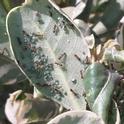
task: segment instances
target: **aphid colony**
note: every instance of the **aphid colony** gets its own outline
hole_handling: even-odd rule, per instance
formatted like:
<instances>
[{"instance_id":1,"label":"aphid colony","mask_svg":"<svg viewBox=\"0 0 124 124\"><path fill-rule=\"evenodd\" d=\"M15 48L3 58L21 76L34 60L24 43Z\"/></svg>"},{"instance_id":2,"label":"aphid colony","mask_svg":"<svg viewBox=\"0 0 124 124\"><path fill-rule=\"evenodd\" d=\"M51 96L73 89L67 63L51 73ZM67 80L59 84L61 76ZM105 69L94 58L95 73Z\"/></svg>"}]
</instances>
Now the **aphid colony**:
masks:
<instances>
[{"instance_id":1,"label":"aphid colony","mask_svg":"<svg viewBox=\"0 0 124 124\"><path fill-rule=\"evenodd\" d=\"M53 63L48 63L48 56L44 54L44 51L41 45L37 46L37 43L41 40L46 39L45 33L33 33L29 34L25 31L23 31L24 38L24 42L23 43L19 37L17 37L17 41L19 45L21 45L24 50L29 52L31 55L33 59L33 64L32 62L33 68L31 65L30 71L34 70L37 71L37 77L40 78L42 77L43 82L44 81L43 85L41 82L39 82L35 84L42 88L50 88L52 93L58 95L55 97L62 98L63 93L64 94L67 95L67 94L62 87L59 81L60 80L55 79L54 76L54 66L56 65L62 67L64 63L57 62ZM67 22L62 18L58 18L58 22L53 27L53 33L57 36L60 30L65 30L67 27L66 28ZM64 51L58 58L58 60L60 60L67 57L67 55ZM37 11L36 16L40 17L38 18L38 22L42 22L39 24L44 24L41 18L42 17L40 13L39 14ZM70 91L74 96L79 97L80 97L78 93L77 93L72 89L70 89ZM74 57L81 63L83 63L80 57L76 54L74 54ZM80 72L81 79L83 79L83 74L81 69ZM73 83L77 84L77 82L76 78ZM52 13L49 14L52 16Z\"/></svg>"}]
</instances>

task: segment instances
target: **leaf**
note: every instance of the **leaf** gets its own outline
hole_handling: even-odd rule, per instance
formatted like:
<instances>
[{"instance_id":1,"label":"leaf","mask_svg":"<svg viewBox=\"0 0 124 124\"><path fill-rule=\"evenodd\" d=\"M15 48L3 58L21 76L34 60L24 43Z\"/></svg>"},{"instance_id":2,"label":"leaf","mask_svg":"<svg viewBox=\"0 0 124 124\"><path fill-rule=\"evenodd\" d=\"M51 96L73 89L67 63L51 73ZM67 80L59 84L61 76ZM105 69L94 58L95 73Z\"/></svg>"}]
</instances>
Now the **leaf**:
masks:
<instances>
[{"instance_id":1,"label":"leaf","mask_svg":"<svg viewBox=\"0 0 124 124\"><path fill-rule=\"evenodd\" d=\"M124 25L122 25L117 33L117 34L116 38L118 42L120 45L121 49L124 49ZM123 18L124 18L124 17L123 16Z\"/></svg>"},{"instance_id":2,"label":"leaf","mask_svg":"<svg viewBox=\"0 0 124 124\"><path fill-rule=\"evenodd\" d=\"M115 62L124 63L124 50L121 50L121 51L110 48L111 49L107 48L106 48L103 55L102 61L110 61Z\"/></svg>"},{"instance_id":3,"label":"leaf","mask_svg":"<svg viewBox=\"0 0 124 124\"><path fill-rule=\"evenodd\" d=\"M119 80L119 74L115 72L111 72L107 70L106 69L102 64L98 63L92 63L87 69L84 75L84 86L86 94L86 98L89 106L92 111L96 113L101 117L102 117L106 124L108 121L108 115L110 107L110 106L112 99L113 91L117 81Z\"/></svg>"},{"instance_id":4,"label":"leaf","mask_svg":"<svg viewBox=\"0 0 124 124\"><path fill-rule=\"evenodd\" d=\"M68 6L61 9L73 20L79 15L80 15L86 6L86 4L87 0L85 0L85 2L81 0L77 0L74 2L76 2L74 6Z\"/></svg>"},{"instance_id":5,"label":"leaf","mask_svg":"<svg viewBox=\"0 0 124 124\"><path fill-rule=\"evenodd\" d=\"M112 102L110 111L109 116L108 124L120 124L121 122L120 117L120 113L116 102L113 100Z\"/></svg>"},{"instance_id":6,"label":"leaf","mask_svg":"<svg viewBox=\"0 0 124 124\"><path fill-rule=\"evenodd\" d=\"M84 36L89 36L91 33L90 34L91 30L88 23L87 23L80 19L74 19L73 21L75 24L81 31Z\"/></svg>"},{"instance_id":7,"label":"leaf","mask_svg":"<svg viewBox=\"0 0 124 124\"><path fill-rule=\"evenodd\" d=\"M82 111L69 111L61 114L57 116L49 122L46 124L104 124L103 120L98 116L94 113L89 111L84 110Z\"/></svg>"},{"instance_id":8,"label":"leaf","mask_svg":"<svg viewBox=\"0 0 124 124\"><path fill-rule=\"evenodd\" d=\"M7 13L3 7L1 3L0 4L0 54L3 54L11 58L12 60L13 58L12 53L11 53L9 41L8 36L6 30L6 23L5 25L6 21L6 17Z\"/></svg>"},{"instance_id":9,"label":"leaf","mask_svg":"<svg viewBox=\"0 0 124 124\"><path fill-rule=\"evenodd\" d=\"M110 32L108 31L115 30L118 25L118 23L123 16L124 12L124 8L123 4L124 6L124 1L122 0L112 0L106 8L103 16L102 16L100 21L94 26L92 30L93 30L93 31L98 37L102 37L105 33L107 34ZM111 21L112 20L114 21Z\"/></svg>"},{"instance_id":10,"label":"leaf","mask_svg":"<svg viewBox=\"0 0 124 124\"><path fill-rule=\"evenodd\" d=\"M32 98L34 97L30 94L25 93L21 90L19 90L15 92L11 94L10 93L10 98L8 98L5 106L5 112L8 119L12 124L18 124L39 123L43 123L43 124L50 120L50 119L54 117L58 114L59 114L59 105L56 103L50 100L43 98Z\"/></svg>"},{"instance_id":11,"label":"leaf","mask_svg":"<svg viewBox=\"0 0 124 124\"><path fill-rule=\"evenodd\" d=\"M80 32L66 15L64 15L58 7L50 1L46 1L40 0L41 1L32 0L28 0L23 6L15 8L8 14L7 21L7 28L12 48L16 61L23 72L38 90L46 96L59 103L63 106L68 109L85 109L86 108L84 97L82 96L83 92L82 79L82 73L87 65L83 63L86 61L87 56L91 56L89 50L84 38Z\"/></svg>"},{"instance_id":12,"label":"leaf","mask_svg":"<svg viewBox=\"0 0 124 124\"><path fill-rule=\"evenodd\" d=\"M4 8L6 11L7 12L9 12L13 7L18 6L25 1L23 0L1 0L1 3Z\"/></svg>"},{"instance_id":13,"label":"leaf","mask_svg":"<svg viewBox=\"0 0 124 124\"><path fill-rule=\"evenodd\" d=\"M18 83L22 81L26 80L26 78L22 73L15 63L9 58L5 56L0 54L0 85L8 85L13 84L18 82Z\"/></svg>"}]
</instances>

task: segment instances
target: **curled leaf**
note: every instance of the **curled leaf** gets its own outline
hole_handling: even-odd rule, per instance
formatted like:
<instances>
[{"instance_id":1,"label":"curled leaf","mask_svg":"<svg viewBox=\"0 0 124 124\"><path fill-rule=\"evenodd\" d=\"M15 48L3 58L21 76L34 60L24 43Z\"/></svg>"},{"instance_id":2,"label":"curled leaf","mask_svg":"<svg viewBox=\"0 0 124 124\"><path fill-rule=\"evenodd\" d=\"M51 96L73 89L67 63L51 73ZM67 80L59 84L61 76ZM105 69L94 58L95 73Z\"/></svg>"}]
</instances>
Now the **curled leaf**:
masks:
<instances>
[{"instance_id":1,"label":"curled leaf","mask_svg":"<svg viewBox=\"0 0 124 124\"><path fill-rule=\"evenodd\" d=\"M124 50L119 51L114 49L108 49L110 48L106 49L105 50L103 56L102 61L110 61L115 62L124 63Z\"/></svg>"},{"instance_id":2,"label":"curled leaf","mask_svg":"<svg viewBox=\"0 0 124 124\"><path fill-rule=\"evenodd\" d=\"M116 83L119 79L119 74L114 72L111 72L107 70L106 69L102 64L98 63L94 63L89 66L84 75L84 86L86 94L86 98L89 106L92 111L93 111L103 118L103 119L107 124L108 120L108 115L112 98L114 88L116 84Z\"/></svg>"},{"instance_id":3,"label":"curled leaf","mask_svg":"<svg viewBox=\"0 0 124 124\"><path fill-rule=\"evenodd\" d=\"M80 15L86 6L86 4L87 0L85 0L85 2L81 0L74 0L76 1L74 6L68 6L61 9L73 20L79 15Z\"/></svg>"},{"instance_id":4,"label":"curled leaf","mask_svg":"<svg viewBox=\"0 0 124 124\"><path fill-rule=\"evenodd\" d=\"M30 94L25 93L21 90L19 90L15 92L11 94L10 93L10 98L8 98L5 106L5 112L8 119L12 124L25 124L37 122L38 123L45 123L51 119L52 118L56 116L59 112L59 105L56 103L50 100L43 98L32 98L34 97Z\"/></svg>"},{"instance_id":5,"label":"curled leaf","mask_svg":"<svg viewBox=\"0 0 124 124\"><path fill-rule=\"evenodd\" d=\"M121 124L120 114L119 109L117 103L113 100L111 104L111 109L109 113L109 117L108 124Z\"/></svg>"}]
</instances>

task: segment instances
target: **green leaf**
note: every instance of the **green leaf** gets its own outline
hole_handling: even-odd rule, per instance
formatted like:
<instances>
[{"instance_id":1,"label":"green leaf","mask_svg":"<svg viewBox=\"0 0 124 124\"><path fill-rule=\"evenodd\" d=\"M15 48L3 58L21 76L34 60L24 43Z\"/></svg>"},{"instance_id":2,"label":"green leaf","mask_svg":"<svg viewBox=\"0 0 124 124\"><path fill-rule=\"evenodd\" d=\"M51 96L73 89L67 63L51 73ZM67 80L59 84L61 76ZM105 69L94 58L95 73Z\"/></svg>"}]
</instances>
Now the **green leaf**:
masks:
<instances>
[{"instance_id":1,"label":"green leaf","mask_svg":"<svg viewBox=\"0 0 124 124\"><path fill-rule=\"evenodd\" d=\"M20 82L26 80L26 78L22 73L15 63L13 62L15 61L13 61L9 58L5 56L0 54L0 85L8 85L13 84L17 82L19 83Z\"/></svg>"},{"instance_id":2,"label":"green leaf","mask_svg":"<svg viewBox=\"0 0 124 124\"><path fill-rule=\"evenodd\" d=\"M86 105L85 106L85 101L83 95L82 74L87 64L84 64L84 62L90 54L89 50L84 38L78 29L68 17L62 13L58 6L56 6L53 2L49 1L38 0L28 0L23 6L15 8L8 14L7 21L7 28L11 45L16 61L21 69L37 89L46 96L57 102L61 104L66 108L71 109L85 109Z\"/></svg>"},{"instance_id":3,"label":"green leaf","mask_svg":"<svg viewBox=\"0 0 124 124\"><path fill-rule=\"evenodd\" d=\"M102 88L107 80L108 76L108 72L106 70L104 66L103 66L99 63L93 63L95 64L91 64L87 69L84 75L84 79L83 82L86 94L87 94L87 99L89 103L90 108L92 108L93 105L95 100L97 97Z\"/></svg>"},{"instance_id":4,"label":"green leaf","mask_svg":"<svg viewBox=\"0 0 124 124\"><path fill-rule=\"evenodd\" d=\"M108 121L108 115L112 99L113 91L117 82L119 78L119 74L115 72L111 72L105 68L102 64L98 63L94 63L89 66L84 75L84 86L86 94L86 99L87 97L88 104L92 111L93 111L102 117L106 124Z\"/></svg>"},{"instance_id":5,"label":"green leaf","mask_svg":"<svg viewBox=\"0 0 124 124\"><path fill-rule=\"evenodd\" d=\"M12 55L10 48L10 46L8 36L6 30L6 17L7 13L3 7L1 3L0 4L0 55L1 53L10 57L13 58Z\"/></svg>"},{"instance_id":6,"label":"green leaf","mask_svg":"<svg viewBox=\"0 0 124 124\"><path fill-rule=\"evenodd\" d=\"M104 124L103 120L98 116L94 113L93 112L82 110L84 111L69 111L61 114L57 116L49 122L46 124Z\"/></svg>"},{"instance_id":7,"label":"green leaf","mask_svg":"<svg viewBox=\"0 0 124 124\"><path fill-rule=\"evenodd\" d=\"M113 100L111 106L111 108L109 114L108 124L120 124L121 120L120 119L120 113L116 102Z\"/></svg>"},{"instance_id":8,"label":"green leaf","mask_svg":"<svg viewBox=\"0 0 124 124\"><path fill-rule=\"evenodd\" d=\"M2 5L6 11L7 12L8 12L14 7L19 6L22 2L23 4L24 0L1 0L1 3Z\"/></svg>"}]
</instances>

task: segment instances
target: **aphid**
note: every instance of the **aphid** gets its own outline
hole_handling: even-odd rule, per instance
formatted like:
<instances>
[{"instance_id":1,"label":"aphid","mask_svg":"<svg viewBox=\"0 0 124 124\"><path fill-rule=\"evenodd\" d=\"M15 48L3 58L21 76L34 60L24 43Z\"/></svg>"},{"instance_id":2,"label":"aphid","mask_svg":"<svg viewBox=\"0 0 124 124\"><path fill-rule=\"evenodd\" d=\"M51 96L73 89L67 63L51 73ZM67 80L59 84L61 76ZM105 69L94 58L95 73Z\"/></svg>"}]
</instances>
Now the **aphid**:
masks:
<instances>
[{"instance_id":1,"label":"aphid","mask_svg":"<svg viewBox=\"0 0 124 124\"><path fill-rule=\"evenodd\" d=\"M58 20L58 26L63 29L65 28L67 24L64 20L64 19L59 17Z\"/></svg>"},{"instance_id":2,"label":"aphid","mask_svg":"<svg viewBox=\"0 0 124 124\"><path fill-rule=\"evenodd\" d=\"M49 14L52 18L53 14L51 11L52 10L49 10Z\"/></svg>"},{"instance_id":3,"label":"aphid","mask_svg":"<svg viewBox=\"0 0 124 124\"><path fill-rule=\"evenodd\" d=\"M44 81L49 82L53 80L53 78L51 74L46 74L48 75L44 75Z\"/></svg>"},{"instance_id":4,"label":"aphid","mask_svg":"<svg viewBox=\"0 0 124 124\"><path fill-rule=\"evenodd\" d=\"M43 20L40 18L42 17L40 13L38 12L36 12L37 20L40 24L44 24Z\"/></svg>"},{"instance_id":5,"label":"aphid","mask_svg":"<svg viewBox=\"0 0 124 124\"><path fill-rule=\"evenodd\" d=\"M62 92L55 88L54 87L55 92L59 93L59 95L63 96Z\"/></svg>"},{"instance_id":6,"label":"aphid","mask_svg":"<svg viewBox=\"0 0 124 124\"><path fill-rule=\"evenodd\" d=\"M45 66L45 70L48 71L46 70L53 71L54 69L54 68L53 64L49 64Z\"/></svg>"},{"instance_id":7,"label":"aphid","mask_svg":"<svg viewBox=\"0 0 124 124\"><path fill-rule=\"evenodd\" d=\"M63 58L64 57L66 57L66 53L62 53L64 54L61 54L59 58L58 57L59 60Z\"/></svg>"},{"instance_id":8,"label":"aphid","mask_svg":"<svg viewBox=\"0 0 124 124\"><path fill-rule=\"evenodd\" d=\"M71 81L75 84L78 82L76 81L78 80L74 79Z\"/></svg>"},{"instance_id":9,"label":"aphid","mask_svg":"<svg viewBox=\"0 0 124 124\"><path fill-rule=\"evenodd\" d=\"M71 22L69 25L73 28L74 28L74 26Z\"/></svg>"},{"instance_id":10,"label":"aphid","mask_svg":"<svg viewBox=\"0 0 124 124\"><path fill-rule=\"evenodd\" d=\"M36 61L37 62L34 62L35 69L39 69L43 68L43 66L40 62Z\"/></svg>"},{"instance_id":11,"label":"aphid","mask_svg":"<svg viewBox=\"0 0 124 124\"><path fill-rule=\"evenodd\" d=\"M42 60L39 61L43 64L46 64L48 61L48 56L43 55L38 58ZM44 66L47 68L49 68L47 66L49 65Z\"/></svg>"},{"instance_id":12,"label":"aphid","mask_svg":"<svg viewBox=\"0 0 124 124\"><path fill-rule=\"evenodd\" d=\"M79 97L79 95L71 89L69 90L77 97Z\"/></svg>"},{"instance_id":13,"label":"aphid","mask_svg":"<svg viewBox=\"0 0 124 124\"><path fill-rule=\"evenodd\" d=\"M32 47L31 50L31 52L35 52L34 53L38 50L34 47Z\"/></svg>"},{"instance_id":14,"label":"aphid","mask_svg":"<svg viewBox=\"0 0 124 124\"><path fill-rule=\"evenodd\" d=\"M83 70L80 70L81 79L85 78L84 77L83 72Z\"/></svg>"},{"instance_id":15,"label":"aphid","mask_svg":"<svg viewBox=\"0 0 124 124\"><path fill-rule=\"evenodd\" d=\"M41 17L41 14L38 12L36 12L36 16L39 17Z\"/></svg>"},{"instance_id":16,"label":"aphid","mask_svg":"<svg viewBox=\"0 0 124 124\"><path fill-rule=\"evenodd\" d=\"M23 32L22 30L23 34L29 37L30 36L27 32L23 30Z\"/></svg>"},{"instance_id":17,"label":"aphid","mask_svg":"<svg viewBox=\"0 0 124 124\"><path fill-rule=\"evenodd\" d=\"M54 32L56 36L57 35L59 31L59 27L56 25L54 25L53 30L53 34Z\"/></svg>"},{"instance_id":18,"label":"aphid","mask_svg":"<svg viewBox=\"0 0 124 124\"><path fill-rule=\"evenodd\" d=\"M82 96L86 97L86 93L84 91L82 95Z\"/></svg>"},{"instance_id":19,"label":"aphid","mask_svg":"<svg viewBox=\"0 0 124 124\"><path fill-rule=\"evenodd\" d=\"M42 51L43 50L42 47L38 47L37 49L38 51Z\"/></svg>"},{"instance_id":20,"label":"aphid","mask_svg":"<svg viewBox=\"0 0 124 124\"><path fill-rule=\"evenodd\" d=\"M24 45L24 50L31 49L31 44L27 43L25 44Z\"/></svg>"},{"instance_id":21,"label":"aphid","mask_svg":"<svg viewBox=\"0 0 124 124\"><path fill-rule=\"evenodd\" d=\"M16 37L17 39L18 44L21 45L22 45L22 42L20 38L18 37Z\"/></svg>"}]
</instances>

